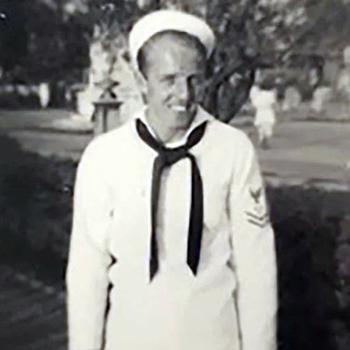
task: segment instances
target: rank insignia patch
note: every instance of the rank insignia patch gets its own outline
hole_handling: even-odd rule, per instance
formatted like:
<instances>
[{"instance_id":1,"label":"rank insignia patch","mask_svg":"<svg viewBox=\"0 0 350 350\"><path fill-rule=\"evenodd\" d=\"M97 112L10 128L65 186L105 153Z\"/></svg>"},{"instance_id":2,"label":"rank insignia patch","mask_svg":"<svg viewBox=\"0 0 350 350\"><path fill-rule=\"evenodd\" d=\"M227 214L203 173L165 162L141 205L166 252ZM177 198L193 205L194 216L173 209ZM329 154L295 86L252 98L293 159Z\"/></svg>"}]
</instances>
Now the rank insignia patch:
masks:
<instances>
[{"instance_id":1,"label":"rank insignia patch","mask_svg":"<svg viewBox=\"0 0 350 350\"><path fill-rule=\"evenodd\" d=\"M252 224L261 228L265 227L269 222L269 215L265 203L263 196L265 194L262 186L255 188L249 187L249 194L252 200L252 206L245 212L247 221Z\"/></svg>"},{"instance_id":2,"label":"rank insignia patch","mask_svg":"<svg viewBox=\"0 0 350 350\"><path fill-rule=\"evenodd\" d=\"M269 217L268 213L265 212L261 214L257 213L250 212L246 211L247 219L248 222L261 228L265 227L269 222Z\"/></svg>"}]
</instances>

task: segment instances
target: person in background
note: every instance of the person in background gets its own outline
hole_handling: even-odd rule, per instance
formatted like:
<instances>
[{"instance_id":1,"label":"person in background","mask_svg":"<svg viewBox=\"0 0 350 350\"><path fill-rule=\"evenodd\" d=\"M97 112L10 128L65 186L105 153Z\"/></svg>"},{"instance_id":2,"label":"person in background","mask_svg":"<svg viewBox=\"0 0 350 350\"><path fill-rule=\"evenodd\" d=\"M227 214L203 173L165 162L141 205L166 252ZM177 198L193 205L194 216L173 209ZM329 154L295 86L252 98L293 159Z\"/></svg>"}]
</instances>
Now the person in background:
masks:
<instances>
[{"instance_id":1,"label":"person in background","mask_svg":"<svg viewBox=\"0 0 350 350\"><path fill-rule=\"evenodd\" d=\"M253 85L253 86L250 92L250 99L252 104L255 109L255 114L254 125L256 129L258 137L258 142L259 146L263 149L269 149L271 140L274 134L274 129L276 122L276 112L275 112L277 100L276 91L271 79L265 78Z\"/></svg>"},{"instance_id":2,"label":"person in background","mask_svg":"<svg viewBox=\"0 0 350 350\"><path fill-rule=\"evenodd\" d=\"M206 71L206 63L214 48L215 38L212 30L202 19L186 13L170 10L161 10L146 15L135 24L129 36L130 53L147 107L121 127L95 138L86 148L78 167L75 186L73 224L67 271L67 291L69 350L276 350L277 279L274 235L269 219L263 182L253 146L244 133L215 119L200 106Z\"/></svg>"}]
</instances>

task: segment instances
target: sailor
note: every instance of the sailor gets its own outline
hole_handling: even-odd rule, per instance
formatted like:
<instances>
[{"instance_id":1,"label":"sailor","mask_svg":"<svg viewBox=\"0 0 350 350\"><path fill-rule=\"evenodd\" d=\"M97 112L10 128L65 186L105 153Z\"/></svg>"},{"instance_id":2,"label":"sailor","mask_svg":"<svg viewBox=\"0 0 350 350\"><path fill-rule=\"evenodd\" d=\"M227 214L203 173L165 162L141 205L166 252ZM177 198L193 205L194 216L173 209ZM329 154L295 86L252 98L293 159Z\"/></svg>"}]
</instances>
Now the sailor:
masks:
<instances>
[{"instance_id":1,"label":"sailor","mask_svg":"<svg viewBox=\"0 0 350 350\"><path fill-rule=\"evenodd\" d=\"M84 151L77 172L74 200L73 224L67 272L69 350L276 350L276 326L277 296L274 234L269 221L264 186L254 150L251 143L244 133L215 119L200 106L206 63L214 48L215 38L212 30L202 19L186 13L172 10L161 10L149 14L139 20L131 30L129 41L131 58L138 72L140 87L146 102L146 108L121 127L95 138Z\"/></svg>"}]
</instances>

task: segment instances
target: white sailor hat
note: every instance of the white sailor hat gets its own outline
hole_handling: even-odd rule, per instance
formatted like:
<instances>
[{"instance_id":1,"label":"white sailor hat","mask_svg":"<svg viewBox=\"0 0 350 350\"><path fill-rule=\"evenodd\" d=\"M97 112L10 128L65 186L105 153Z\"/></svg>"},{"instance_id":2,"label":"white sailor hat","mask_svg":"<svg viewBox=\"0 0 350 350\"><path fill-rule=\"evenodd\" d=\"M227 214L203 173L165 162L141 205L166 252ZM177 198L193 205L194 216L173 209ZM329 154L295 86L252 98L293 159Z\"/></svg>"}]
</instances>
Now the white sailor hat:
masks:
<instances>
[{"instance_id":1,"label":"white sailor hat","mask_svg":"<svg viewBox=\"0 0 350 350\"><path fill-rule=\"evenodd\" d=\"M146 42L148 40L155 34L165 31L172 30L186 33L197 38L203 44L206 49L208 58L210 56L214 48L215 42L215 36L212 30L206 22L200 18L190 14L176 10L159 10L146 15L136 22L131 30L129 37L129 49L132 62L137 69L137 56L139 51Z\"/></svg>"}]
</instances>

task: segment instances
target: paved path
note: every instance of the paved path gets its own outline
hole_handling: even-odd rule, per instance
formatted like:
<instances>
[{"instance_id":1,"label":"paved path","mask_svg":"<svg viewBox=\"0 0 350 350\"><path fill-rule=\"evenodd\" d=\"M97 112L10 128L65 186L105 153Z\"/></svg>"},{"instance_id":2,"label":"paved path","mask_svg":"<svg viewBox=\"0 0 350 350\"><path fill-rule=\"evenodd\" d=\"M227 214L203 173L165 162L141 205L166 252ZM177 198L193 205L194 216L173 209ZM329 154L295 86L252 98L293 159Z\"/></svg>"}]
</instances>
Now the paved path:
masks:
<instances>
[{"instance_id":1,"label":"paved path","mask_svg":"<svg viewBox=\"0 0 350 350\"><path fill-rule=\"evenodd\" d=\"M30 279L24 275L15 271L8 267L0 265L0 350L66 350L65 298L63 293L58 291L51 287L45 285L38 281Z\"/></svg>"}]
</instances>

